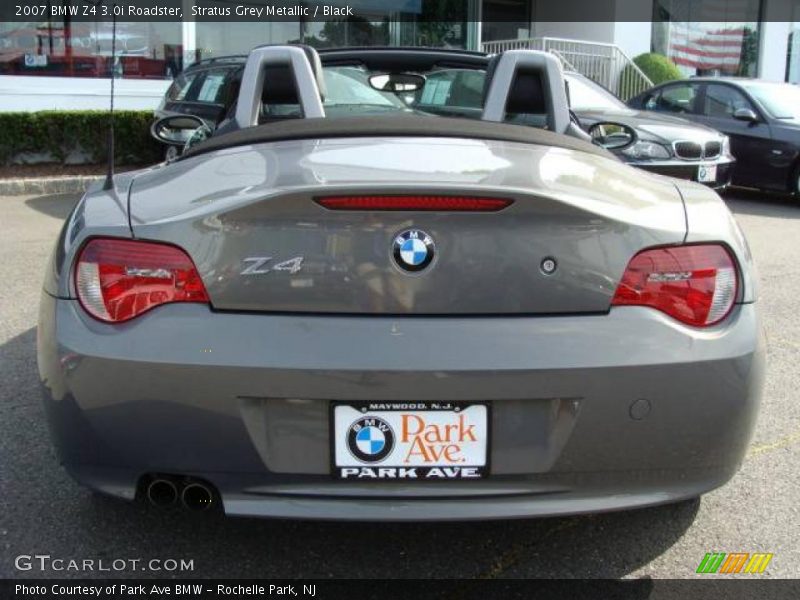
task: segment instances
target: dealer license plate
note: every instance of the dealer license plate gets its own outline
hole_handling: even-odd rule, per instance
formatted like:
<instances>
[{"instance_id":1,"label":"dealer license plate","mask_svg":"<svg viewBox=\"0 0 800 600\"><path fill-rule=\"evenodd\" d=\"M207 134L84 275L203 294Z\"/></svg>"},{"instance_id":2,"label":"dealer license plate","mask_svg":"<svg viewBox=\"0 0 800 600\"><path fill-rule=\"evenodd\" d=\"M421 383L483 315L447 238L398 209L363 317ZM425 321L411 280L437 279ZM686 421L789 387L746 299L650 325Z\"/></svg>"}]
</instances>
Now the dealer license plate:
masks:
<instances>
[{"instance_id":1,"label":"dealer license plate","mask_svg":"<svg viewBox=\"0 0 800 600\"><path fill-rule=\"evenodd\" d=\"M705 183L712 183L716 181L717 177L717 165L700 165L698 168L698 182Z\"/></svg>"},{"instance_id":2,"label":"dealer license plate","mask_svg":"<svg viewBox=\"0 0 800 600\"><path fill-rule=\"evenodd\" d=\"M407 480L478 479L488 475L489 405L460 402L349 402L332 404L332 470L335 478L350 480Z\"/></svg>"}]
</instances>

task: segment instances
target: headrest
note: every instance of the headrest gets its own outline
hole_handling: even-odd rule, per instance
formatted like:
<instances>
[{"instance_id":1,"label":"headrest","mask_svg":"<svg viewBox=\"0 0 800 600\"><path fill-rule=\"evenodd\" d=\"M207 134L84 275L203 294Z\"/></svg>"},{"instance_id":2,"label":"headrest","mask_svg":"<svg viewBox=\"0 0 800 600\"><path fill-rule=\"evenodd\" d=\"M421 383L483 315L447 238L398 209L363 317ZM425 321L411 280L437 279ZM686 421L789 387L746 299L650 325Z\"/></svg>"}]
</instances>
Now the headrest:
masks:
<instances>
[{"instance_id":1,"label":"headrest","mask_svg":"<svg viewBox=\"0 0 800 600\"><path fill-rule=\"evenodd\" d=\"M509 50L491 59L487 72L482 120L503 122L509 113L528 115L536 115L543 118L546 128L557 133L564 133L568 129L570 122L569 108L565 92L563 72L559 60L549 53L527 50Z\"/></svg>"},{"instance_id":2,"label":"headrest","mask_svg":"<svg viewBox=\"0 0 800 600\"><path fill-rule=\"evenodd\" d=\"M264 84L262 90L262 104L300 104L294 75L290 64L270 64L264 66ZM310 64L320 93L320 97L324 100L326 90L321 61L319 55L315 49L306 45L296 45L303 50Z\"/></svg>"},{"instance_id":3,"label":"headrest","mask_svg":"<svg viewBox=\"0 0 800 600\"><path fill-rule=\"evenodd\" d=\"M505 108L507 113L518 114L547 114L547 109L543 84L540 73L522 70L518 70L516 74L507 99Z\"/></svg>"},{"instance_id":4,"label":"headrest","mask_svg":"<svg viewBox=\"0 0 800 600\"><path fill-rule=\"evenodd\" d=\"M278 64L264 65L264 83L262 91L262 102L265 104L299 104L298 95L295 81L291 67L288 65Z\"/></svg>"},{"instance_id":5,"label":"headrest","mask_svg":"<svg viewBox=\"0 0 800 600\"><path fill-rule=\"evenodd\" d=\"M320 89L323 75L316 52L312 49L294 45L268 45L255 48L249 54L243 73L235 114L236 123L239 128L249 128L258 125L265 104L300 105L303 119L325 118L325 114Z\"/></svg>"},{"instance_id":6,"label":"headrest","mask_svg":"<svg viewBox=\"0 0 800 600\"><path fill-rule=\"evenodd\" d=\"M518 70L514 73L514 79L507 98L505 108L505 113L522 114L543 114L547 113L543 84L539 73L532 71ZM483 89L483 104L485 105L489 90L502 55L498 54L492 57L487 66Z\"/></svg>"}]
</instances>

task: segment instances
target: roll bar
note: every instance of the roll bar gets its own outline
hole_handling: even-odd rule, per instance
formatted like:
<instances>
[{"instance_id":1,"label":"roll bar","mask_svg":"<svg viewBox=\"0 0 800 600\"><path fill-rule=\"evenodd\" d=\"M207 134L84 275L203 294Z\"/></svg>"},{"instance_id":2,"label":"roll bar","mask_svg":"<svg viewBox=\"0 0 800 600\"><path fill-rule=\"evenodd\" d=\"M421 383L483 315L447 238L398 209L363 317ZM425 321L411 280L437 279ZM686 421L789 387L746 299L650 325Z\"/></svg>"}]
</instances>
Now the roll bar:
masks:
<instances>
[{"instance_id":1,"label":"roll bar","mask_svg":"<svg viewBox=\"0 0 800 600\"><path fill-rule=\"evenodd\" d=\"M253 49L248 56L243 75L236 108L235 119L239 128L247 128L257 125L261 109L262 94L265 83L265 68L274 65L288 65L293 74L303 118L324 118L325 114L322 104L322 98L312 66L304 50L295 46L266 46Z\"/></svg>"},{"instance_id":2,"label":"roll bar","mask_svg":"<svg viewBox=\"0 0 800 600\"><path fill-rule=\"evenodd\" d=\"M569 106L566 94L562 68L557 58L548 53L528 50L508 50L494 57L497 63L487 71L488 91L485 96L482 120L502 122L505 117L507 105L517 79L521 73L538 73L542 86L547 115L547 125L549 130L559 133L567 133L570 123Z\"/></svg>"},{"instance_id":3,"label":"roll bar","mask_svg":"<svg viewBox=\"0 0 800 600\"><path fill-rule=\"evenodd\" d=\"M543 101L546 114L547 130L573 135L561 63L549 53L527 50L509 50L493 57L487 70L482 121L503 122L511 100L514 106L526 103L530 95L531 104ZM288 66L293 77L303 118L325 118L320 89L322 81L320 73L316 73L309 59L309 51L316 57L314 50L305 51L302 47L286 45L273 45L254 48L249 54L244 70L235 115L235 120L239 130L258 125L265 83L265 71L267 67L277 65ZM518 86L519 80L526 76L537 82L534 88Z\"/></svg>"}]
</instances>

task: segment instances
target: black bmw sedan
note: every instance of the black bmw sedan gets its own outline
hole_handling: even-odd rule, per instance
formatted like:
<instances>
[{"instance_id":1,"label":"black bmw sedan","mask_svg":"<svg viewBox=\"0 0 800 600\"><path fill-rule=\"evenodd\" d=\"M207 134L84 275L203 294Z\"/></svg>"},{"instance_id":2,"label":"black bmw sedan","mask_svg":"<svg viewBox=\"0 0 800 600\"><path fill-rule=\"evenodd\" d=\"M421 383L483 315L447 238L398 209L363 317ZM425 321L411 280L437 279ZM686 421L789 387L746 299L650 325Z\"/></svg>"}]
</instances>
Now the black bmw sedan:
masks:
<instances>
[{"instance_id":1,"label":"black bmw sedan","mask_svg":"<svg viewBox=\"0 0 800 600\"><path fill-rule=\"evenodd\" d=\"M712 78L708 77L670 82L654 87L627 102L631 108L676 116L717 129L729 136L732 153L738 161L732 184L766 190L800 195L800 89L795 85L740 78Z\"/></svg>"},{"instance_id":2,"label":"black bmw sedan","mask_svg":"<svg viewBox=\"0 0 800 600\"><path fill-rule=\"evenodd\" d=\"M634 166L661 174L700 182L718 189L724 188L731 182L735 161L731 154L727 137L714 129L693 123L678 117L633 110L606 89L584 76L573 72L568 72L564 74L568 85L571 108L578 118L583 128L589 130L595 124L601 122L616 122L631 128L635 134L635 141L615 152L620 158Z\"/></svg>"}]
</instances>

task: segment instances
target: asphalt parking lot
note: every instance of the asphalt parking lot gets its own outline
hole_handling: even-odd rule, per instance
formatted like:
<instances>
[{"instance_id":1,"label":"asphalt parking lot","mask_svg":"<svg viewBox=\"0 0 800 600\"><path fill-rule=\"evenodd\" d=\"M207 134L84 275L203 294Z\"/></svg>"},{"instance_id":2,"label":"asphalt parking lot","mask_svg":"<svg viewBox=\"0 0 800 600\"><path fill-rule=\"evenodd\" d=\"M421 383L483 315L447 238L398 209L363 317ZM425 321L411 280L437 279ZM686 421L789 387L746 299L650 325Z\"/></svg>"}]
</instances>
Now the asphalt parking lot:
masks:
<instances>
[{"instance_id":1,"label":"asphalt parking lot","mask_svg":"<svg viewBox=\"0 0 800 600\"><path fill-rule=\"evenodd\" d=\"M356 524L240 519L167 512L96 496L76 485L59 466L49 440L39 398L35 351L37 307L43 268L54 237L77 196L0 197L0 439L0 577L170 576L295 578L360 577L529 577L690 578L706 552L770 552L775 555L763 577L800 577L800 366L800 202L736 191L727 199L748 237L760 270L760 301L767 331L769 354L767 384L758 427L742 470L729 484L695 502L628 512L567 518L457 524ZM185 559L193 561L194 571L169 573L150 571L95 572L16 570L15 557L34 553L67 559Z\"/></svg>"}]
</instances>

